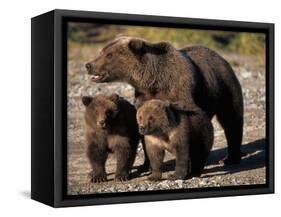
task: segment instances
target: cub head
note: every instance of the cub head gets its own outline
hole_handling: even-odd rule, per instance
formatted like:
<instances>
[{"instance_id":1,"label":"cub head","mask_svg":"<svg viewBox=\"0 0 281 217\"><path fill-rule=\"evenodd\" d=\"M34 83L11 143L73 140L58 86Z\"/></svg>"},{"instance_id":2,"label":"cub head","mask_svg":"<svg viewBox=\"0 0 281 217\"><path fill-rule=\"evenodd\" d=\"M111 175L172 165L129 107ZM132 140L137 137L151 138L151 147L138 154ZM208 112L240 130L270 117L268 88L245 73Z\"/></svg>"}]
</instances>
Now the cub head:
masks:
<instances>
[{"instance_id":1,"label":"cub head","mask_svg":"<svg viewBox=\"0 0 281 217\"><path fill-rule=\"evenodd\" d=\"M165 101L153 99L154 100L149 100L144 103L137 111L137 120L139 127L139 132L144 135L163 134L167 133L167 131L169 127L175 125L176 121L176 115L175 111L170 103Z\"/></svg>"},{"instance_id":2,"label":"cub head","mask_svg":"<svg viewBox=\"0 0 281 217\"><path fill-rule=\"evenodd\" d=\"M123 81L127 81L132 80L134 76L141 77L135 73L139 73L143 69L148 70L146 66L149 61L153 58L150 56L160 56L166 54L170 46L167 42L162 42L154 44L138 38L124 37L119 37L107 44L99 53L95 59L89 62L85 65L87 71L90 76L91 74L91 80L95 82L104 82ZM151 67L151 70L155 70L155 67Z\"/></svg>"},{"instance_id":3,"label":"cub head","mask_svg":"<svg viewBox=\"0 0 281 217\"><path fill-rule=\"evenodd\" d=\"M85 116L86 123L94 128L108 129L110 126L111 121L118 115L119 109L118 111L118 106L119 96L116 94L108 95L110 96L100 94L93 97L88 96L84 96L82 97L82 101L86 109Z\"/></svg>"}]
</instances>

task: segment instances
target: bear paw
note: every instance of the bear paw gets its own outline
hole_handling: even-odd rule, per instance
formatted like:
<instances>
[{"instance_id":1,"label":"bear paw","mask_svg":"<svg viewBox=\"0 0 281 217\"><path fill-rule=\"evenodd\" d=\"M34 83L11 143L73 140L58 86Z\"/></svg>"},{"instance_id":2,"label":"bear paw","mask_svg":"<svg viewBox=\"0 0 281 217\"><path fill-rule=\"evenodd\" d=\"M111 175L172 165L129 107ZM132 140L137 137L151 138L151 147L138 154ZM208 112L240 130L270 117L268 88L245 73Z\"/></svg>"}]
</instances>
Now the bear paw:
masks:
<instances>
[{"instance_id":1,"label":"bear paw","mask_svg":"<svg viewBox=\"0 0 281 217\"><path fill-rule=\"evenodd\" d=\"M93 172L90 172L88 176L90 178L90 182L93 183L97 183L106 182L107 180L106 174L95 175Z\"/></svg>"},{"instance_id":2,"label":"bear paw","mask_svg":"<svg viewBox=\"0 0 281 217\"><path fill-rule=\"evenodd\" d=\"M186 176L180 175L178 175L174 173L172 175L171 173L168 177L168 180L182 180L186 179Z\"/></svg>"},{"instance_id":3,"label":"bear paw","mask_svg":"<svg viewBox=\"0 0 281 217\"><path fill-rule=\"evenodd\" d=\"M150 181L157 181L161 180L161 174L156 173L158 174L153 174L149 175L147 179Z\"/></svg>"}]
</instances>

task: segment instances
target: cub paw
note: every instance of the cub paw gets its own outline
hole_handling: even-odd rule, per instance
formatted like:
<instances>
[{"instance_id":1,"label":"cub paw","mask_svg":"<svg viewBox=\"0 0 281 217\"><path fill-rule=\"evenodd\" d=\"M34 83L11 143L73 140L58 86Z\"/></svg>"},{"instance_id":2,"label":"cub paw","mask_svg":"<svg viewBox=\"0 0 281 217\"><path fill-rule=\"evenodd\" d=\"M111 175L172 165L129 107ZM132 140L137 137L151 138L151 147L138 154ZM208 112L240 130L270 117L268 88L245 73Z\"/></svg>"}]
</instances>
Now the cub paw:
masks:
<instances>
[{"instance_id":1,"label":"cub paw","mask_svg":"<svg viewBox=\"0 0 281 217\"><path fill-rule=\"evenodd\" d=\"M172 174L168 175L168 180L174 181L172 180L177 180L177 176L176 178L175 174Z\"/></svg>"},{"instance_id":2,"label":"cub paw","mask_svg":"<svg viewBox=\"0 0 281 217\"><path fill-rule=\"evenodd\" d=\"M168 176L168 180L185 180L186 178L186 176L180 175L178 175L174 173L175 174L171 174Z\"/></svg>"},{"instance_id":3,"label":"cub paw","mask_svg":"<svg viewBox=\"0 0 281 217\"><path fill-rule=\"evenodd\" d=\"M161 174L152 174L150 175L149 175L147 179L150 181L157 181L161 180Z\"/></svg>"},{"instance_id":4,"label":"cub paw","mask_svg":"<svg viewBox=\"0 0 281 217\"><path fill-rule=\"evenodd\" d=\"M106 174L95 175L93 172L90 172L88 175L89 178L91 183L97 183L106 182L107 180Z\"/></svg>"}]
</instances>

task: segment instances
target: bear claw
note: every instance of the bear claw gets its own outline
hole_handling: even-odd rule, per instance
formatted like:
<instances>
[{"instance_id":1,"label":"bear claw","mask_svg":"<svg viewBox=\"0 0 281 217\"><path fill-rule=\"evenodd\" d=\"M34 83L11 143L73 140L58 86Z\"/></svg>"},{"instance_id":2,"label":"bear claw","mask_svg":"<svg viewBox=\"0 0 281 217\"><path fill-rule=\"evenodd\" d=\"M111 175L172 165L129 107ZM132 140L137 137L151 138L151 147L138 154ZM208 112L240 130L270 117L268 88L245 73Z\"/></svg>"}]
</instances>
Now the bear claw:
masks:
<instances>
[{"instance_id":1,"label":"bear claw","mask_svg":"<svg viewBox=\"0 0 281 217\"><path fill-rule=\"evenodd\" d=\"M106 182L107 180L107 179L106 175L94 175L93 172L90 172L88 175L89 179L90 177L90 182L93 183L97 183Z\"/></svg>"},{"instance_id":2,"label":"bear claw","mask_svg":"<svg viewBox=\"0 0 281 217\"><path fill-rule=\"evenodd\" d=\"M105 177L93 177L91 181L93 183L97 183L106 182L107 180L107 178Z\"/></svg>"}]
</instances>

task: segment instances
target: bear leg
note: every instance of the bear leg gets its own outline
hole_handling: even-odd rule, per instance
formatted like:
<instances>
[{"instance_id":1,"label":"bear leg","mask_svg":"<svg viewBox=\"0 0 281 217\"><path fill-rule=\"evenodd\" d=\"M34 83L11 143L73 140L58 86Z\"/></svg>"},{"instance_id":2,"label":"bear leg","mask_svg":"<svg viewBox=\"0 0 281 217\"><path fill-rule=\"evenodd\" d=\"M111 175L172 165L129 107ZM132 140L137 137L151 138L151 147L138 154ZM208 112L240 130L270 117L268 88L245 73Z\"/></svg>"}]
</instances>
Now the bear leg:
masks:
<instances>
[{"instance_id":1,"label":"bear leg","mask_svg":"<svg viewBox=\"0 0 281 217\"><path fill-rule=\"evenodd\" d=\"M176 157L176 162L175 173L169 176L169 179L178 179L182 180L186 179L187 175L190 174L190 160L189 155L188 146L186 147L182 147L177 150Z\"/></svg>"},{"instance_id":2,"label":"bear leg","mask_svg":"<svg viewBox=\"0 0 281 217\"><path fill-rule=\"evenodd\" d=\"M165 153L163 149L160 148L156 145L151 145L147 144L147 154L150 162L151 170L151 175L148 176L148 180L153 181L161 180L162 176L162 165Z\"/></svg>"},{"instance_id":3,"label":"bear leg","mask_svg":"<svg viewBox=\"0 0 281 217\"><path fill-rule=\"evenodd\" d=\"M243 111L242 109L242 114L238 114L240 113L232 107L226 107L224 110L217 113L217 118L222 127L223 127L227 141L228 149L228 155L224 160L223 158L223 163L227 165L234 164L239 164L241 159L241 150L240 150L242 142L243 134Z\"/></svg>"},{"instance_id":4,"label":"bear leg","mask_svg":"<svg viewBox=\"0 0 281 217\"><path fill-rule=\"evenodd\" d=\"M137 168L139 169L137 169L139 174L146 172L150 169L150 164L149 157L148 157L146 144L144 138L144 136L141 136L141 141L143 149L144 155L144 163Z\"/></svg>"},{"instance_id":5,"label":"bear leg","mask_svg":"<svg viewBox=\"0 0 281 217\"><path fill-rule=\"evenodd\" d=\"M103 147L93 144L92 144L88 146L87 154L90 161L92 167L92 171L89 173L90 181L96 183L108 181L107 180L105 169L105 164L107 157L107 150Z\"/></svg>"},{"instance_id":6,"label":"bear leg","mask_svg":"<svg viewBox=\"0 0 281 217\"><path fill-rule=\"evenodd\" d=\"M132 154L133 154L130 148L130 144L121 144L119 145L115 145L113 152L115 153L117 162L115 177L115 180L118 181L125 181L129 179L129 174L132 164Z\"/></svg>"}]
</instances>

